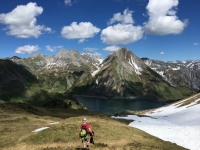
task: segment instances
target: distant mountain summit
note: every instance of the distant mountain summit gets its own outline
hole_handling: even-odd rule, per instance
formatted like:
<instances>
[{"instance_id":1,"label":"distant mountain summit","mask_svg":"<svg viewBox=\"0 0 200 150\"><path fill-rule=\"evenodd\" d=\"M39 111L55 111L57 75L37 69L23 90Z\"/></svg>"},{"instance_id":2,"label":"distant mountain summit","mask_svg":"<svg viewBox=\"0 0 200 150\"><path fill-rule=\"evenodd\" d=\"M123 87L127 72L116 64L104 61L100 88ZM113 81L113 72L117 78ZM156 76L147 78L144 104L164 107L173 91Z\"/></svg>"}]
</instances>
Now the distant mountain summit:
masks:
<instances>
[{"instance_id":1,"label":"distant mountain summit","mask_svg":"<svg viewBox=\"0 0 200 150\"><path fill-rule=\"evenodd\" d=\"M102 61L95 56L83 53L80 54L77 50L70 50L62 49L54 56L47 56L40 53L38 53L36 54L31 57L19 60L12 60L15 62L19 64L22 64L29 67L33 72L40 72L40 73L48 71L57 71L61 70L70 71L93 71L97 69L97 67L101 62Z\"/></svg>"},{"instance_id":2,"label":"distant mountain summit","mask_svg":"<svg viewBox=\"0 0 200 150\"><path fill-rule=\"evenodd\" d=\"M93 55L84 53L80 53L76 50L71 50L61 49L56 55L48 56L38 53L28 58L18 59L12 59L12 61L27 68L29 71L37 77L38 85L44 90L48 92L52 92L65 93L69 95L79 95L100 96L116 98L123 97L129 98L138 97L143 97L153 99L164 102L183 98L192 94L199 90L200 86L199 66L198 62L190 62L185 63L181 62L164 62L155 60L151 60L147 58L139 58L131 51L126 48L120 48L119 50L109 55L103 60Z\"/></svg>"},{"instance_id":3,"label":"distant mountain summit","mask_svg":"<svg viewBox=\"0 0 200 150\"><path fill-rule=\"evenodd\" d=\"M17 56L14 56L9 59L21 59L21 58Z\"/></svg>"},{"instance_id":4,"label":"distant mountain summit","mask_svg":"<svg viewBox=\"0 0 200 150\"><path fill-rule=\"evenodd\" d=\"M146 66L145 62L129 50L125 48L122 48L107 57L102 63L100 68L95 72L92 84L88 87L86 91L79 92L83 94L98 96L116 97L143 97L155 99L159 99L164 101L167 100L178 99L183 96L180 89L174 87L167 82L156 72L147 65ZM75 91L80 91L76 89L78 85L82 85L82 87L86 87L86 79L90 80L93 79L88 77L77 81L74 87ZM187 90L190 91L192 90Z\"/></svg>"},{"instance_id":5,"label":"distant mountain summit","mask_svg":"<svg viewBox=\"0 0 200 150\"><path fill-rule=\"evenodd\" d=\"M173 86L178 87L176 86L188 87L193 89L200 90L200 61L182 61L170 62L166 62L155 60L151 60L146 58L144 59L143 59L146 65L147 65L152 69L162 76L164 80L165 80L171 84Z\"/></svg>"}]
</instances>

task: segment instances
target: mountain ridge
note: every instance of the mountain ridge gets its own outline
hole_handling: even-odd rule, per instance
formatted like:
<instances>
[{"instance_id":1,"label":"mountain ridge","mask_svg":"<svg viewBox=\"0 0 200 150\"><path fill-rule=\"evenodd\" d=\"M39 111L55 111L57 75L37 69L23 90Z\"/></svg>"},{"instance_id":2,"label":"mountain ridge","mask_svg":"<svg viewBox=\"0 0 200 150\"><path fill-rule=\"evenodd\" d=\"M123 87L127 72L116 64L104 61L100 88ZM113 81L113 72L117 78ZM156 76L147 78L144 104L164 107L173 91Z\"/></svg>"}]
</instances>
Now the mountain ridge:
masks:
<instances>
[{"instance_id":1,"label":"mountain ridge","mask_svg":"<svg viewBox=\"0 0 200 150\"><path fill-rule=\"evenodd\" d=\"M46 56L40 53L28 58L20 59L12 59L13 62L26 67L29 71L37 77L41 90L45 90L47 94L53 92L64 93L70 95L85 95L92 96L117 97L145 97L155 99L162 102L180 99L195 93L199 89L199 84L195 83L196 78L199 79L198 74L191 71L191 64L189 69L185 66L181 74L174 69L169 69L165 63L160 61L154 61L147 59L149 63L136 56L134 53L126 48L120 48L119 50L107 56L107 58L102 61L94 55L80 53L76 50L69 50L63 49L55 55L51 56ZM180 65L170 64L175 68L183 68ZM164 76L159 72L164 72L166 69L168 73ZM198 69L194 71L199 71ZM162 67L158 67L162 65Z\"/></svg>"},{"instance_id":2,"label":"mountain ridge","mask_svg":"<svg viewBox=\"0 0 200 150\"><path fill-rule=\"evenodd\" d=\"M156 60L151 60L146 58L144 59L143 59L145 63L146 64L152 69L162 76L163 78L164 79L172 85L175 86L186 86L193 89L198 90L200 90L200 61L187 61L168 62L164 62Z\"/></svg>"}]
</instances>

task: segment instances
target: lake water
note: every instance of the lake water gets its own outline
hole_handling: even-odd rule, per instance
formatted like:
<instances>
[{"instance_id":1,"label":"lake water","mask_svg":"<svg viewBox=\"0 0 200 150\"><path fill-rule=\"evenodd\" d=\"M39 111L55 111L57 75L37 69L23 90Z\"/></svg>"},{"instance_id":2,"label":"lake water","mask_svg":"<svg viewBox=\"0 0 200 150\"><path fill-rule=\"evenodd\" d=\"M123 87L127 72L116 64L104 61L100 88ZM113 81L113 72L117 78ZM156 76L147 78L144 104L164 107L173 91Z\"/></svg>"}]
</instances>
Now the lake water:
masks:
<instances>
[{"instance_id":1,"label":"lake water","mask_svg":"<svg viewBox=\"0 0 200 150\"><path fill-rule=\"evenodd\" d=\"M107 114L111 114L111 115L122 112L122 111L127 110L137 111L149 109L155 108L163 106L163 104L159 103L149 99L140 98L128 99L110 99L91 97L78 97L77 100L78 101L91 110L102 112Z\"/></svg>"}]
</instances>

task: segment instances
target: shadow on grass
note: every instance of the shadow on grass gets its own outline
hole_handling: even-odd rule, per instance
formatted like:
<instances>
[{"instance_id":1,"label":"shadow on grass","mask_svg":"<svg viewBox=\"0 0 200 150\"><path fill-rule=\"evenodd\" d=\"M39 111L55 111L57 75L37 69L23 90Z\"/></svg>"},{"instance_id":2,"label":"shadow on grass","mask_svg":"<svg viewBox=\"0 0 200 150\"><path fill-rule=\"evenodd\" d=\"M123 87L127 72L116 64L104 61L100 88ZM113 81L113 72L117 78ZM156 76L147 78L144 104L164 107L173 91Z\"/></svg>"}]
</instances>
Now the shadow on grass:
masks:
<instances>
[{"instance_id":1,"label":"shadow on grass","mask_svg":"<svg viewBox=\"0 0 200 150\"><path fill-rule=\"evenodd\" d=\"M108 147L108 145L103 143L97 143L96 142L95 147L102 148ZM85 148L76 148L76 150L88 150Z\"/></svg>"}]
</instances>

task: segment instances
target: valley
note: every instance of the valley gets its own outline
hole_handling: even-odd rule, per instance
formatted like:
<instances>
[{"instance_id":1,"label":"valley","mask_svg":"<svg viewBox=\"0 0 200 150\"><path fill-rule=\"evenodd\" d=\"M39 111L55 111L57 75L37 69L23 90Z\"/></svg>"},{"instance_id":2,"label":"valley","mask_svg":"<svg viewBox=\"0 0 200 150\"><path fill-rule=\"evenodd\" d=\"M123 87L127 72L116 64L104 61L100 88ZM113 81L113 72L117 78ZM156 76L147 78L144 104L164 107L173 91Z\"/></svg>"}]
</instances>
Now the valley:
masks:
<instances>
[{"instance_id":1,"label":"valley","mask_svg":"<svg viewBox=\"0 0 200 150\"><path fill-rule=\"evenodd\" d=\"M199 92L199 73L198 62L194 61L194 65L183 63L164 62L140 58L126 48L122 48L117 51L109 55L106 59L102 60L92 55L79 53L77 50L68 50L62 49L56 56L45 56L40 53L28 58L22 58L14 57L10 59L0 59L0 119L1 125L0 136L1 140L0 145L0 149L18 149L22 150L28 149L32 150L36 149L40 150L59 149L80 149L81 143L78 137L77 129L79 126L83 117L87 117L91 124L95 132L95 144L91 147L96 150L107 149L142 149L146 150L151 149L187 149L180 143L176 143L164 141L153 136L138 129L128 126L133 120L137 121L137 118L131 119L123 117L125 119L115 119L110 116L116 115L123 111L119 117L135 114L140 118L142 112L148 111L143 109L152 109L156 107L146 108L139 110L131 111L135 106L125 101L127 111L121 108L120 98L135 102L134 98L153 100L153 101L164 105L174 103L180 100L185 99ZM76 98L82 95L89 97L103 98L112 100L109 104L105 103L97 110L81 103ZM112 113L107 113L102 110L108 107L103 107L103 105L112 106L107 109L112 109ZM34 132L41 128L45 129L38 132ZM123 128L123 134L121 129L118 128ZM115 137L112 133L116 133ZM189 104L194 101L188 102ZM150 105L146 103L144 105Z\"/></svg>"},{"instance_id":2,"label":"valley","mask_svg":"<svg viewBox=\"0 0 200 150\"><path fill-rule=\"evenodd\" d=\"M200 82L198 63L195 61L194 67L182 65L179 63L166 63L157 61L143 60L138 57L129 50L125 48L122 48L108 56L103 60L101 60L97 57L92 55L81 53L75 50L69 50L61 49L56 56L46 56L39 53L31 57L21 59L14 57L10 60L6 59L0 59L1 70L0 73L1 74L0 87L0 100L7 101L17 101L26 102L40 106L44 105L47 102L56 98L72 97L78 95L96 96L101 97L113 98L124 97L124 98L135 97L150 98L164 103L178 100L199 92ZM173 69L178 67L181 69Z\"/></svg>"}]
</instances>

